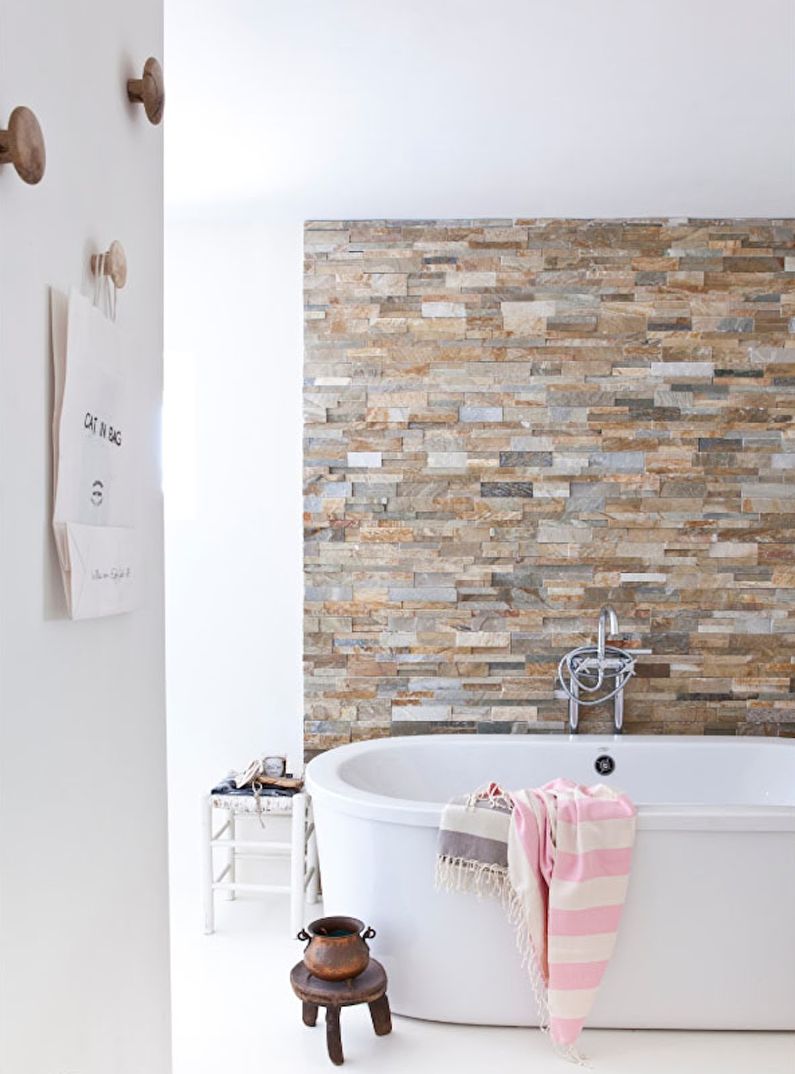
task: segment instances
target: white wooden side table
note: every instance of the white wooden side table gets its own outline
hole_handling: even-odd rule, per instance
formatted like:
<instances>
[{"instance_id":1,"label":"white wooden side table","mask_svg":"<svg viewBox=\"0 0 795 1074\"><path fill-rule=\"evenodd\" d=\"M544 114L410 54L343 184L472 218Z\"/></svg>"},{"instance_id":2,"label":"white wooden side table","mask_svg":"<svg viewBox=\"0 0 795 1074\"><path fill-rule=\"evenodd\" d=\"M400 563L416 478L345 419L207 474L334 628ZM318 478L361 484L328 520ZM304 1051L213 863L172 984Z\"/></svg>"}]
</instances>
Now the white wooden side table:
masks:
<instances>
[{"instance_id":1,"label":"white wooden side table","mask_svg":"<svg viewBox=\"0 0 795 1074\"><path fill-rule=\"evenodd\" d=\"M215 897L217 892L224 892L231 901L240 892L260 896L282 893L290 895L290 928L293 935L302 927L305 902L318 902L320 889L316 841L310 799L304 791L289 797L263 797L209 794L202 799L203 872L205 934L212 934L215 930ZM267 859L290 858L290 884L270 884L238 881L237 867L242 859ZM257 817L261 819L276 816L291 816L291 837L289 842L267 839L267 827L262 838L255 839L237 839L237 820L242 817ZM224 861L221 870L216 872L218 856ZM216 827L216 814L220 819L220 826Z\"/></svg>"}]
</instances>

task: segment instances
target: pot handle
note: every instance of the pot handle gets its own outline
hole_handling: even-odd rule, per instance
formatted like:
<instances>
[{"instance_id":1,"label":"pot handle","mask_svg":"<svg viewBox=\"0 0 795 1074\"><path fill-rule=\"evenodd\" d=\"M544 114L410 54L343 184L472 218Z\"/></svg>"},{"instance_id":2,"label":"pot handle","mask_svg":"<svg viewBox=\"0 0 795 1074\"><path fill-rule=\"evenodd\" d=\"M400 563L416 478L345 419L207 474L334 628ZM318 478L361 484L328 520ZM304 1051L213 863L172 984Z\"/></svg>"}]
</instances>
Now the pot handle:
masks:
<instances>
[{"instance_id":1,"label":"pot handle","mask_svg":"<svg viewBox=\"0 0 795 1074\"><path fill-rule=\"evenodd\" d=\"M377 932L372 927L368 926L361 935L361 938L366 941L375 937Z\"/></svg>"},{"instance_id":2,"label":"pot handle","mask_svg":"<svg viewBox=\"0 0 795 1074\"><path fill-rule=\"evenodd\" d=\"M311 937L305 929L301 929L297 934L296 938L300 941L311 941Z\"/></svg>"}]
</instances>

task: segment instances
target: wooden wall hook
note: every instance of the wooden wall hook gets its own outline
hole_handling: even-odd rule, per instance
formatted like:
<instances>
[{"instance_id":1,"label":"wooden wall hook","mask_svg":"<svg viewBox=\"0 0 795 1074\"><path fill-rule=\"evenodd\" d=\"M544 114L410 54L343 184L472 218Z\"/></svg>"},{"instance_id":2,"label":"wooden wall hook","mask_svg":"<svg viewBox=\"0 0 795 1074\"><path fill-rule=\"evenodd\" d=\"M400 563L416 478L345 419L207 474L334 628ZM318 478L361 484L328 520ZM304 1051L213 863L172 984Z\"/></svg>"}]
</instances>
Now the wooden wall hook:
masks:
<instances>
[{"instance_id":1,"label":"wooden wall hook","mask_svg":"<svg viewBox=\"0 0 795 1074\"><path fill-rule=\"evenodd\" d=\"M91 270L94 275L101 273L110 278L116 287L120 289L124 287L127 279L127 262L125 252L121 243L114 240L107 251L103 254L95 254L91 256Z\"/></svg>"},{"instance_id":2,"label":"wooden wall hook","mask_svg":"<svg viewBox=\"0 0 795 1074\"><path fill-rule=\"evenodd\" d=\"M130 79L127 83L127 93L130 101L143 103L146 114L151 123L156 125L160 123L163 117L165 102L165 93L163 73L161 65L153 56L146 60L143 71L143 77L139 79Z\"/></svg>"},{"instance_id":3,"label":"wooden wall hook","mask_svg":"<svg viewBox=\"0 0 795 1074\"><path fill-rule=\"evenodd\" d=\"M44 140L41 128L35 115L29 108L21 106L14 109L10 117L7 130L0 131L0 164L12 163L21 179L28 184L38 184L45 173L46 155Z\"/></svg>"}]
</instances>

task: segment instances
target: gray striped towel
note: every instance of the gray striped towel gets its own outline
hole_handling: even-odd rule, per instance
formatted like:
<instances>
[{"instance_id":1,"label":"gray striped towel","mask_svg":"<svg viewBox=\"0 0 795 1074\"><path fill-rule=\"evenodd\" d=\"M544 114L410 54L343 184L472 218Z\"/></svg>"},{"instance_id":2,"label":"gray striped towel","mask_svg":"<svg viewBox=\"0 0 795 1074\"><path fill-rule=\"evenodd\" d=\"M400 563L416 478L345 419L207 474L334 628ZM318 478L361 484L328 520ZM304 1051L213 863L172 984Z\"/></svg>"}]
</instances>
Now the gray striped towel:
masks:
<instances>
[{"instance_id":1,"label":"gray striped towel","mask_svg":"<svg viewBox=\"0 0 795 1074\"><path fill-rule=\"evenodd\" d=\"M508 880L508 842L511 820L512 802L493 784L471 795L456 797L447 803L443 809L438 836L436 871L436 882L438 887L445 890L464 891L497 897L507 903L511 901L513 893Z\"/></svg>"}]
</instances>

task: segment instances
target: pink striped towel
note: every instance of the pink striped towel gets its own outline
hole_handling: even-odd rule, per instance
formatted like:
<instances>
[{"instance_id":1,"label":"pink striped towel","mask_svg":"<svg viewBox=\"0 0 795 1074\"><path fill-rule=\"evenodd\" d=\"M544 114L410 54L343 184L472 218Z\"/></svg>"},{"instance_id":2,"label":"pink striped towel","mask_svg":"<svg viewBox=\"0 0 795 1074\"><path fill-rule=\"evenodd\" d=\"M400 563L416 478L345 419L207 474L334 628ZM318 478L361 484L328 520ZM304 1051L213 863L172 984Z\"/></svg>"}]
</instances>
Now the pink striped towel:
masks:
<instances>
[{"instance_id":1,"label":"pink striped towel","mask_svg":"<svg viewBox=\"0 0 795 1074\"><path fill-rule=\"evenodd\" d=\"M534 970L546 987L550 1036L555 1045L576 1059L575 1043L582 1029L614 947L628 884L635 830L636 809L627 796L602 785L586 788L566 779L557 779L537 789L506 793L512 804L508 843L508 878L519 913L520 935Z\"/></svg>"}]
</instances>

